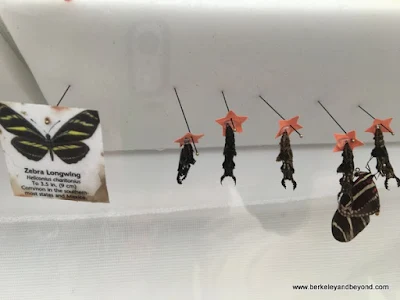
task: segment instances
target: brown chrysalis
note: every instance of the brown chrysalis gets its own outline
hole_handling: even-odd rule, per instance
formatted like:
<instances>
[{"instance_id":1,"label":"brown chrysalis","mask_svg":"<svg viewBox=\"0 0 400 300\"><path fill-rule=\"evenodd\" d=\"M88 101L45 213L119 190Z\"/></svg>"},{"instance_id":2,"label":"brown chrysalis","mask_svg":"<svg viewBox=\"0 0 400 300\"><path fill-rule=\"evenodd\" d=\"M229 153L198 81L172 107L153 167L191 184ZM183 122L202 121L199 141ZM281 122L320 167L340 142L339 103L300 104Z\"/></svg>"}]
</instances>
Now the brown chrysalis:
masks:
<instances>
[{"instance_id":1,"label":"brown chrysalis","mask_svg":"<svg viewBox=\"0 0 400 300\"><path fill-rule=\"evenodd\" d=\"M286 130L284 131L281 137L280 146L280 152L276 159L277 162L282 162L281 171L283 174L283 178L281 181L282 186L286 189L286 186L285 181L288 180L292 182L293 186L293 190L295 190L297 186L297 184L292 175L296 172L295 171L293 164L293 153L291 147L289 135Z\"/></svg>"}]
</instances>

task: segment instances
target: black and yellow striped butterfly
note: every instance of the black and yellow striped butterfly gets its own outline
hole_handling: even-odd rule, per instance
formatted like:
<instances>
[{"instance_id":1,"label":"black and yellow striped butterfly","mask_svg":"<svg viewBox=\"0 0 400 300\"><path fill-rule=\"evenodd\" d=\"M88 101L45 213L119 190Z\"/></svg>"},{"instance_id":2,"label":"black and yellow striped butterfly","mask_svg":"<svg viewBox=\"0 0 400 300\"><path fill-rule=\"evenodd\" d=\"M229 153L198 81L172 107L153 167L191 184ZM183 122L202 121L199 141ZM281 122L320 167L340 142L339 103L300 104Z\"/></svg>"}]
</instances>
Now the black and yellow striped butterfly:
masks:
<instances>
[{"instance_id":1,"label":"black and yellow striped butterfly","mask_svg":"<svg viewBox=\"0 0 400 300\"><path fill-rule=\"evenodd\" d=\"M56 134L52 137L47 133L45 136L31 123L22 116L5 104L0 103L0 124L6 131L17 136L11 140L11 143L18 152L30 160L39 161L44 158L49 151L51 159L54 162L54 153L63 161L68 164L73 164L82 160L90 150L89 146L80 141L90 138L96 130L100 122L98 112L93 110L85 110L79 113L70 119L58 130Z\"/></svg>"}]
</instances>

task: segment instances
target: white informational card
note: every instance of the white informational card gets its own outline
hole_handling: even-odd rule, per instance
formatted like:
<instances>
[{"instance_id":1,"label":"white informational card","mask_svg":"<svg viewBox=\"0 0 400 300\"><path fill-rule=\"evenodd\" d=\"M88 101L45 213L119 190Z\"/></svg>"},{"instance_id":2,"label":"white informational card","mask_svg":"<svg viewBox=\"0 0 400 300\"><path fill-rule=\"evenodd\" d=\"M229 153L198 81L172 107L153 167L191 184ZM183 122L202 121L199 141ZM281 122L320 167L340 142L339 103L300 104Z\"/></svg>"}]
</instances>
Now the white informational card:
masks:
<instances>
[{"instance_id":1,"label":"white informational card","mask_svg":"<svg viewBox=\"0 0 400 300\"><path fill-rule=\"evenodd\" d=\"M99 115L95 110L54 106L8 102L0 102L0 138L2 147L4 151L12 189L15 196L49 198L80 201L101 202L109 203L109 198L106 183L102 134Z\"/></svg>"}]
</instances>

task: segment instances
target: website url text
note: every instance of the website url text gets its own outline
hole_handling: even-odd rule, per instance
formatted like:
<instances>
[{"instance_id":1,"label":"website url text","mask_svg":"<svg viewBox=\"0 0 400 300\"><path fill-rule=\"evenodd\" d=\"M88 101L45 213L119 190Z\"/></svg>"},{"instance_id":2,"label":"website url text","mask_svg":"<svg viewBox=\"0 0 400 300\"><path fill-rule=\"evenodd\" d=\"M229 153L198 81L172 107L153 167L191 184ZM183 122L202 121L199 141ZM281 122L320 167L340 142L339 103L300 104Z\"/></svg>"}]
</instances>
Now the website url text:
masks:
<instances>
[{"instance_id":1,"label":"website url text","mask_svg":"<svg viewBox=\"0 0 400 300\"><path fill-rule=\"evenodd\" d=\"M375 285L371 284L367 285L356 285L352 284L340 285L323 284L315 285L310 284L308 285L293 285L293 289L296 290L329 290L333 291L348 290L360 291L371 290L389 290L389 285Z\"/></svg>"}]
</instances>

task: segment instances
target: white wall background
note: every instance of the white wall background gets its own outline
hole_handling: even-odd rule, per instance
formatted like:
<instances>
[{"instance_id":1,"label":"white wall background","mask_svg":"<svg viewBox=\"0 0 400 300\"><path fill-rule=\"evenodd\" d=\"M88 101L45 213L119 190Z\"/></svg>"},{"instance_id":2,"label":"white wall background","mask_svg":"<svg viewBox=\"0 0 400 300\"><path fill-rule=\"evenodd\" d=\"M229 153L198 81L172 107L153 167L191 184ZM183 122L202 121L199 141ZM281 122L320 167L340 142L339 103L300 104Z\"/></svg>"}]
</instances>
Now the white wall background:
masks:
<instances>
[{"instance_id":1,"label":"white wall background","mask_svg":"<svg viewBox=\"0 0 400 300\"><path fill-rule=\"evenodd\" d=\"M339 244L331 237L330 222L335 210L339 176L334 172L341 161L340 153L332 153L335 125L313 101L319 98L325 102L347 129L357 129L364 142L372 141L372 135L361 133L372 121L355 108L360 101L379 118L394 117L393 128L397 133L399 49L399 4L395 1L266 1L112 1L74 0L70 1L2 0L0 14L5 25L0 26L0 70L1 100L55 104L68 83L73 86L63 104L100 109L105 139L107 180L111 203L105 204L13 197L4 160L0 159L0 300L41 299L130 300L134 299L177 300L352 299L400 299L400 268L398 223L400 190L391 183L391 191L384 190L380 179L381 216L372 218L369 227L349 244ZM255 99L261 91L286 116L300 114L304 137L302 141L293 135L297 190L283 189L280 184L281 174L275 159L278 153L277 146L265 148L257 145L276 145L274 138L278 118ZM223 138L214 120L226 113L219 92L223 87L233 110L250 118L244 125L245 133L237 137L238 149L236 176L239 180L236 188L228 179L220 186ZM171 142L186 131L172 91L172 85L177 85L194 132L207 134L198 146L201 154L182 187L175 182L179 149L152 152L147 150L177 147ZM146 66L127 45L141 44L136 33L155 29L154 24L162 24L168 31L169 50L155 55ZM350 284L388 284L391 290L369 292L293 291L294 284ZM363 168L371 150L371 145L355 149L356 165ZM388 147L393 165L400 172L400 145L391 143ZM161 77L154 59L167 68ZM390 142L400 142L397 136L386 136ZM142 73L133 71L139 65Z\"/></svg>"},{"instance_id":2,"label":"white wall background","mask_svg":"<svg viewBox=\"0 0 400 300\"><path fill-rule=\"evenodd\" d=\"M360 102L378 118L391 117L398 99L400 70L399 50L400 46L400 2L391 0L373 1L351 1L351 5L339 0L302 1L294 0L273 1L179 0L148 1L136 0L95 1L90 0L3 0L0 14L37 81L48 103L56 104L68 84L73 85L62 104L74 107L88 107L99 109L102 120L106 151L162 149L176 149L173 141L187 132L172 86L177 87L193 132L206 134L201 141L202 147L218 147L221 135L215 120L224 116L226 112L221 93L223 88L230 106L237 114L250 117L244 125L245 133L237 144L245 146L274 145L279 118L257 97L260 93L287 118L300 114L300 123L304 128L304 138L295 143L310 144L332 143L332 133L338 129L316 103L317 98L323 101L348 131L356 129L363 140L370 136L362 132L369 126L371 119L356 107ZM400 126L399 120L394 118L393 127ZM390 138L400 143L400 135Z\"/></svg>"}]
</instances>

